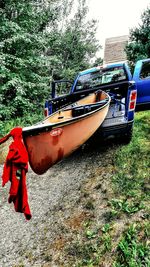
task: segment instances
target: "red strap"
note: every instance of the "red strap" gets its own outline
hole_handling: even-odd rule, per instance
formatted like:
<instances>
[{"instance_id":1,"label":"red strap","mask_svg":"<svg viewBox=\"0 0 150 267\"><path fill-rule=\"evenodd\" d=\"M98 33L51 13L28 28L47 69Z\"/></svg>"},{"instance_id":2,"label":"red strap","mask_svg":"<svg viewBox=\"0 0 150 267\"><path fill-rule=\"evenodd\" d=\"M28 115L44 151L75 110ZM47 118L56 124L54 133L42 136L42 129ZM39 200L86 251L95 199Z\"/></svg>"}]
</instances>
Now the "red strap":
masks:
<instances>
[{"instance_id":1,"label":"red strap","mask_svg":"<svg viewBox=\"0 0 150 267\"><path fill-rule=\"evenodd\" d=\"M9 134L0 139L0 145L8 140L11 135Z\"/></svg>"}]
</instances>

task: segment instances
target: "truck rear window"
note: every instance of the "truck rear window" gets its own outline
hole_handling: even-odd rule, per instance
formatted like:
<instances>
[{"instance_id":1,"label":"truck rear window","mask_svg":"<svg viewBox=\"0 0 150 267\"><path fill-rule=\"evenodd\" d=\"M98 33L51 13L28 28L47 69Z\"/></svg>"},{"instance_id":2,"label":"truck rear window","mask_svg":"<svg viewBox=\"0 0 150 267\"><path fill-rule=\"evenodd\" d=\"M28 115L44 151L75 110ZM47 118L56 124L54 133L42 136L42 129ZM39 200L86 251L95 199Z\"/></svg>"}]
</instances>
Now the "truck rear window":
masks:
<instances>
[{"instance_id":1,"label":"truck rear window","mask_svg":"<svg viewBox=\"0 0 150 267\"><path fill-rule=\"evenodd\" d=\"M126 74L123 68L124 67L115 67L113 68L101 69L97 71L81 75L78 80L76 86L75 90L81 90L97 87L104 84L110 84L115 82L122 81L126 80Z\"/></svg>"}]
</instances>

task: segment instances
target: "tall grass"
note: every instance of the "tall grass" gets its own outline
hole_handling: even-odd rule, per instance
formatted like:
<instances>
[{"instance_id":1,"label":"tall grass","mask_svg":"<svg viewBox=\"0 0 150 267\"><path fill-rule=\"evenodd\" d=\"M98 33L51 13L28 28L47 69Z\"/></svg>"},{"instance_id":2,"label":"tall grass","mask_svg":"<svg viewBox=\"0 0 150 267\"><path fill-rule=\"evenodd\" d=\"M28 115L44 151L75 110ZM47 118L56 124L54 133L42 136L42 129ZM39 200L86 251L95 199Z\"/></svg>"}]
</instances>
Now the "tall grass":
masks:
<instances>
[{"instance_id":1,"label":"tall grass","mask_svg":"<svg viewBox=\"0 0 150 267\"><path fill-rule=\"evenodd\" d=\"M150 111L142 112L136 114L132 141L127 145L123 145L116 148L116 152L113 160L114 172L112 176L112 183L113 193L108 198L108 207L110 207L109 211L104 215L107 215L106 221L109 213L109 223L106 223L104 227L93 231L89 225L86 231L86 240L83 234L80 240L80 244L76 242L76 246L70 247L69 251L72 255L72 249L74 252L73 257L76 263L74 266L79 267L90 266L88 267L101 266L126 267L150 267L150 262L149 233L150 227L149 220L150 192L149 182L150 174ZM97 222L92 217L92 225L95 230L97 227Z\"/></svg>"},{"instance_id":2,"label":"tall grass","mask_svg":"<svg viewBox=\"0 0 150 267\"><path fill-rule=\"evenodd\" d=\"M150 111L145 112L137 113L135 117L135 122L133 136L131 143L129 145L120 147L117 151L114 161L115 169L116 167L116 172L113 178L113 180L117 192L126 196L142 196L143 198L148 197L148 186L150 175Z\"/></svg>"}]
</instances>

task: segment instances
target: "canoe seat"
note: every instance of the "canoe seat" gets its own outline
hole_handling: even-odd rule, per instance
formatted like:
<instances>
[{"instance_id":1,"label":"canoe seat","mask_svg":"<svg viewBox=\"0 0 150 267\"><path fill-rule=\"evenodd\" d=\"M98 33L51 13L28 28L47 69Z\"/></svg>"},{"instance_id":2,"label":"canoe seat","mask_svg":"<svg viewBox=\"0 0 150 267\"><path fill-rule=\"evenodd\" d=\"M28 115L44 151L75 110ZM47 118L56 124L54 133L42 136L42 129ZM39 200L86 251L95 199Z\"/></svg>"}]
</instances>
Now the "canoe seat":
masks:
<instances>
[{"instance_id":1,"label":"canoe seat","mask_svg":"<svg viewBox=\"0 0 150 267\"><path fill-rule=\"evenodd\" d=\"M80 116L87 113L95 110L103 106L108 102L108 99L104 99L106 100L103 100L97 103L90 104L88 105L89 104L86 105L74 107L72 110L72 117L75 117Z\"/></svg>"},{"instance_id":2,"label":"canoe seat","mask_svg":"<svg viewBox=\"0 0 150 267\"><path fill-rule=\"evenodd\" d=\"M65 117L63 116L59 116L58 119L63 119Z\"/></svg>"}]
</instances>

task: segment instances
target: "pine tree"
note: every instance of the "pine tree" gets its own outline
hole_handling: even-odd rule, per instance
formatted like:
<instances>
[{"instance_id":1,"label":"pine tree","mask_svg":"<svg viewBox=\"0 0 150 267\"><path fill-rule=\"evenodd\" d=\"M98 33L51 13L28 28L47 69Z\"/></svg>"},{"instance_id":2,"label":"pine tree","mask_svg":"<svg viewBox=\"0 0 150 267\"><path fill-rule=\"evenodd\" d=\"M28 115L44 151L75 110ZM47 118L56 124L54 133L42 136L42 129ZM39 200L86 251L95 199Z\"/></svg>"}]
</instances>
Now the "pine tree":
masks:
<instances>
[{"instance_id":1,"label":"pine tree","mask_svg":"<svg viewBox=\"0 0 150 267\"><path fill-rule=\"evenodd\" d=\"M131 30L130 35L130 42L127 46L126 49L127 57L131 64L133 66L138 59L142 59L150 57L150 8L147 8L143 13L141 17L141 25L140 25L134 29Z\"/></svg>"}]
</instances>

